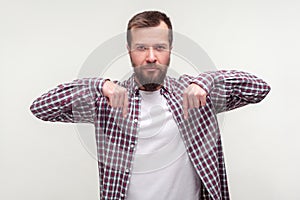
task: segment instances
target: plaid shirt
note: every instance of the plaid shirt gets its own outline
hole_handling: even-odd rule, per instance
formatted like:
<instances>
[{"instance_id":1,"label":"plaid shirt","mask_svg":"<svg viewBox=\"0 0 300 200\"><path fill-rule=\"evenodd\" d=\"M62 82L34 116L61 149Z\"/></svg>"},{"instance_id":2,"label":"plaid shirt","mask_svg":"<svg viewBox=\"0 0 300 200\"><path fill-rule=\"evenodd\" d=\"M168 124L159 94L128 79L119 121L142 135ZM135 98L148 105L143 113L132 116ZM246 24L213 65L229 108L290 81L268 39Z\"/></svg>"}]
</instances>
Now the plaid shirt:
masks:
<instances>
[{"instance_id":1,"label":"plaid shirt","mask_svg":"<svg viewBox=\"0 0 300 200\"><path fill-rule=\"evenodd\" d=\"M167 76L160 92L166 99L170 110L177 125L183 140L189 157L203 185L200 199L219 200L230 200L220 134L216 114L243 106L250 103L258 103L268 94L270 87L262 80L251 74L244 72L223 70L219 71L202 73L196 77L184 75L176 79ZM114 109L109 106L107 98L103 96L101 88L106 80L99 78L91 78L79 79L67 84L62 84L36 99L31 106L32 113L37 117L45 121L74 122L85 122L94 124L96 137L99 173L100 199L109 199L113 200L126 199L138 138L141 97L133 76L123 82L114 82L127 88L129 101L127 118L122 118L122 109ZM195 83L202 87L208 93L206 106L189 110L189 117L186 121L183 117L182 98L184 89L191 83Z\"/></svg>"}]
</instances>

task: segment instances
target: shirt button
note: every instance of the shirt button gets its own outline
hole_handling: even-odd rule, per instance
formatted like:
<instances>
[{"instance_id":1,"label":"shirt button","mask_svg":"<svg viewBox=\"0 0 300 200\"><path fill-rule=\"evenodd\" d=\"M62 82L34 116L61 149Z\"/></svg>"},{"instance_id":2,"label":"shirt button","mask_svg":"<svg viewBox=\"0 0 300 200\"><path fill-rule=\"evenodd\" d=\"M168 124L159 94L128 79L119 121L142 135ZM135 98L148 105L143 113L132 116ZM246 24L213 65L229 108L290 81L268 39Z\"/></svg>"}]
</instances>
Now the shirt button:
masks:
<instances>
[{"instance_id":1,"label":"shirt button","mask_svg":"<svg viewBox=\"0 0 300 200\"><path fill-rule=\"evenodd\" d=\"M134 119L134 122L137 123L138 121L138 119Z\"/></svg>"},{"instance_id":2,"label":"shirt button","mask_svg":"<svg viewBox=\"0 0 300 200\"><path fill-rule=\"evenodd\" d=\"M130 147L131 148L133 149L135 146L134 144L131 144Z\"/></svg>"},{"instance_id":3,"label":"shirt button","mask_svg":"<svg viewBox=\"0 0 300 200\"><path fill-rule=\"evenodd\" d=\"M119 195L122 197L126 196L122 193Z\"/></svg>"},{"instance_id":4,"label":"shirt button","mask_svg":"<svg viewBox=\"0 0 300 200\"><path fill-rule=\"evenodd\" d=\"M125 170L126 173L129 173L130 170L127 168Z\"/></svg>"}]
</instances>

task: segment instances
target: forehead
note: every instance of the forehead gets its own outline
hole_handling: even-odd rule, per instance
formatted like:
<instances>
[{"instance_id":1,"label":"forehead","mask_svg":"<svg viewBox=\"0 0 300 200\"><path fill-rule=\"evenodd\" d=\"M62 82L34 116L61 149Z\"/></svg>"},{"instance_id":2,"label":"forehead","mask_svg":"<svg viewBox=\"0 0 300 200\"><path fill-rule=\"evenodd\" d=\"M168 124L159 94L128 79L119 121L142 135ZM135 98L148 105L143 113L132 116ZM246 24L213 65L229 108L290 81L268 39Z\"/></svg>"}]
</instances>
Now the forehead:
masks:
<instances>
[{"instance_id":1,"label":"forehead","mask_svg":"<svg viewBox=\"0 0 300 200\"><path fill-rule=\"evenodd\" d=\"M140 28L132 28L131 31L132 42L133 44L138 43L148 44L163 43L167 43L168 41L169 30L167 26L164 22L161 22L159 26L154 27Z\"/></svg>"}]
</instances>

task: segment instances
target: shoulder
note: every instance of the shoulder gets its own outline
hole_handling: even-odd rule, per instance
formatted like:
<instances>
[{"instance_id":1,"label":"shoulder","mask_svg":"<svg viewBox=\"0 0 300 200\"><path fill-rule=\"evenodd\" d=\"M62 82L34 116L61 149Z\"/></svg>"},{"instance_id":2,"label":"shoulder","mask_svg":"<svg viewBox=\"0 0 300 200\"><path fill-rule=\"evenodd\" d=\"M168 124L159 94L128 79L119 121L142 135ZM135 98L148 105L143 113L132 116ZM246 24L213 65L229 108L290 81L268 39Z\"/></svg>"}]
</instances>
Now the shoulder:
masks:
<instances>
[{"instance_id":1,"label":"shoulder","mask_svg":"<svg viewBox=\"0 0 300 200\"><path fill-rule=\"evenodd\" d=\"M172 91L176 91L177 92L182 93L186 87L190 84L195 77L193 76L187 75L185 74L180 76L175 78L176 77L167 76L164 83L164 86L168 89Z\"/></svg>"}]
</instances>

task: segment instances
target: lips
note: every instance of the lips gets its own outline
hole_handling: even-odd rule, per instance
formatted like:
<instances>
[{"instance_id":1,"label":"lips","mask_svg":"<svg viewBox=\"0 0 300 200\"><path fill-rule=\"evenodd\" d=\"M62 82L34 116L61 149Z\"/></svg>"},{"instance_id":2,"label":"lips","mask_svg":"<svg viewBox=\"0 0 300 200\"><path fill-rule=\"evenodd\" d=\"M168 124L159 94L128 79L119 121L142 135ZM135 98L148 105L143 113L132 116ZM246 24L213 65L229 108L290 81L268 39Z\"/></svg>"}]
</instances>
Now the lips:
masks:
<instances>
[{"instance_id":1,"label":"lips","mask_svg":"<svg viewBox=\"0 0 300 200\"><path fill-rule=\"evenodd\" d=\"M148 71L154 71L159 70L159 67L155 65L145 65L144 67L143 65L143 70Z\"/></svg>"},{"instance_id":2,"label":"lips","mask_svg":"<svg viewBox=\"0 0 300 200\"><path fill-rule=\"evenodd\" d=\"M155 71L159 69L155 67L153 67L149 68L149 67L145 68L144 69L144 70L149 71Z\"/></svg>"}]
</instances>

